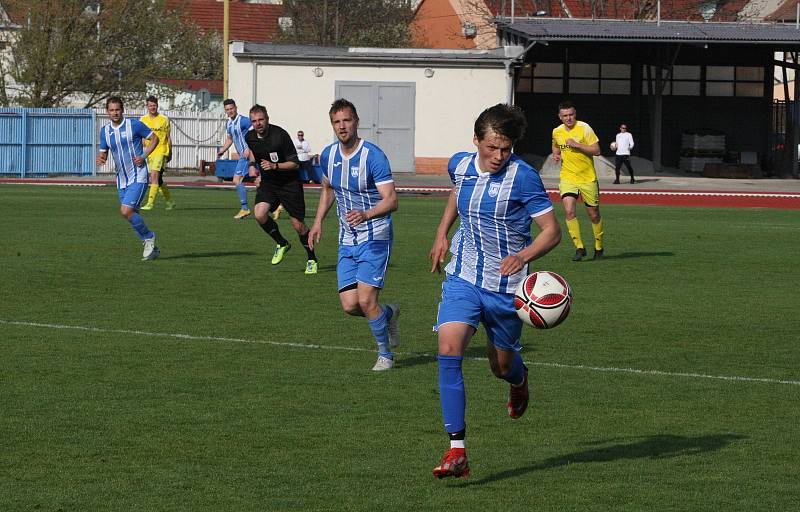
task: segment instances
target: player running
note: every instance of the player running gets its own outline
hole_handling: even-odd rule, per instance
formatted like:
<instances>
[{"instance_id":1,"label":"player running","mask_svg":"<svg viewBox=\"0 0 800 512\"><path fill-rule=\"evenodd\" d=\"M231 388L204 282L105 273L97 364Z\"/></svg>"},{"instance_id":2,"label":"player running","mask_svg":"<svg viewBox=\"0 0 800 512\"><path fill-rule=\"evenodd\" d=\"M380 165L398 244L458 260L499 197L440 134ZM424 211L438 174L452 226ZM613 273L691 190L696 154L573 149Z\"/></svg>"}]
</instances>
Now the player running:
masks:
<instances>
[{"instance_id":1,"label":"player running","mask_svg":"<svg viewBox=\"0 0 800 512\"><path fill-rule=\"evenodd\" d=\"M238 110L234 99L224 99L223 104L225 113L229 118L226 124L227 140L218 152L217 157L221 158L233 143L239 156L233 179L240 201L241 206L239 211L233 218L239 220L248 217L251 213L248 204L246 188L244 182L245 177L248 176L249 152L248 147L244 139L246 134L251 128L251 123L248 117L238 114Z\"/></svg>"},{"instance_id":2,"label":"player running","mask_svg":"<svg viewBox=\"0 0 800 512\"><path fill-rule=\"evenodd\" d=\"M139 210L151 210L154 206L155 201L158 191L165 198L165 210L171 210L175 208L175 203L171 198L171 194L167 185L163 180L163 171L166 164L171 159L172 147L170 132L170 122L168 117L158 112L158 99L154 96L149 96L146 101L147 113L139 119L158 136L159 142L155 149L148 157L148 164L150 172L150 185L146 204L142 206Z\"/></svg>"},{"instance_id":3,"label":"player running","mask_svg":"<svg viewBox=\"0 0 800 512\"><path fill-rule=\"evenodd\" d=\"M273 266L280 263L291 246L281 234L277 224L270 214L283 204L290 217L290 221L307 253L307 260L305 274L310 275L316 274L318 270L317 256L309 244L309 229L304 222L305 214L304 193L298 170L299 163L294 144L287 132L279 126L270 124L266 108L260 105L254 105L249 112L252 128L245 137L250 153L250 175L256 178L257 191L255 201L255 217L261 227L277 244L271 263Z\"/></svg>"},{"instance_id":4,"label":"player running","mask_svg":"<svg viewBox=\"0 0 800 512\"><path fill-rule=\"evenodd\" d=\"M391 213L397 209L397 197L389 163L384 153L375 145L357 136L359 120L355 105L344 99L334 101L329 111L331 124L338 140L324 149L320 155L323 174L321 194L315 220L310 232L309 241L313 248L321 240L323 220L336 199L339 222L339 251L337 269L339 298L343 309L349 315L366 317L378 347L378 357L372 371L385 371L394 367L394 356L390 348L400 345L399 320L400 308L396 305L380 305L378 301L390 257L393 237Z\"/></svg>"},{"instance_id":5,"label":"player running","mask_svg":"<svg viewBox=\"0 0 800 512\"><path fill-rule=\"evenodd\" d=\"M452 256L447 267L437 316L439 384L441 409L450 447L432 473L439 478L468 476L470 471L465 448L466 425L465 420L466 397L462 368L464 353L479 324L483 323L488 338L487 353L493 375L510 383L510 393L507 405L509 417L516 420L524 414L528 403L528 371L519 353L522 323L514 308L514 290L527 273L527 263L543 256L559 243L561 234L551 203L537 171L511 153L512 145L522 138L527 124L524 114L518 107L499 104L483 111L475 122L473 140L478 152L456 154L449 160L448 171L454 185L438 227L430 254L432 263L431 272L439 272L449 248ZM448 245L448 231L460 216L460 225ZM531 222L539 227L540 233L531 240Z\"/></svg>"},{"instance_id":6,"label":"player running","mask_svg":"<svg viewBox=\"0 0 800 512\"><path fill-rule=\"evenodd\" d=\"M148 173L147 159L158 144L160 138L139 120L124 118L124 108L122 99L118 97L110 97L105 104L110 122L101 128L99 136L99 152L95 163L100 166L106 164L109 150L113 158L117 175L117 183L120 206L120 213L131 225L144 245L142 260L154 260L161 254L156 244L156 236L147 226L138 211L146 195L148 186ZM144 148L142 142L149 138L149 144Z\"/></svg>"},{"instance_id":7,"label":"player running","mask_svg":"<svg viewBox=\"0 0 800 512\"><path fill-rule=\"evenodd\" d=\"M559 105L558 117L563 123L552 130L552 152L553 160L561 163L559 190L565 213L567 229L576 248L573 261L581 261L587 254L581 236L579 222L576 216L577 197L581 195L590 219L594 236L595 251L592 259L598 260L603 258L603 226L599 208L599 187L593 157L601 154L598 138L592 129L587 123L577 120L575 108L571 102L565 101Z\"/></svg>"}]
</instances>

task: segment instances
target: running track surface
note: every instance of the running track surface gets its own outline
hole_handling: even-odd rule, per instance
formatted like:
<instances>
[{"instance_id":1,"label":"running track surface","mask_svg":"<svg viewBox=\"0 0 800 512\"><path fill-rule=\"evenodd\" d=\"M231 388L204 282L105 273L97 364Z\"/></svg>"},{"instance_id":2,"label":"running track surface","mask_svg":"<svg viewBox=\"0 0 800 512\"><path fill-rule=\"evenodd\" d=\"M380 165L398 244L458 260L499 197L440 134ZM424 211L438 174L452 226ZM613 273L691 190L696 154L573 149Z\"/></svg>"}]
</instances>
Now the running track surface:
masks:
<instances>
[{"instance_id":1,"label":"running track surface","mask_svg":"<svg viewBox=\"0 0 800 512\"><path fill-rule=\"evenodd\" d=\"M648 205L702 207L800 209L800 193L752 192L693 190L629 190L605 190L601 192L602 204ZM0 184L42 185L55 186L113 186L115 182L107 180L86 180L20 179L0 178ZM170 182L170 188L176 187L234 189L233 185L224 182L200 181ZM398 191L404 193L443 195L449 193L450 187L408 186L398 186ZM552 200L558 201L558 193L556 189L547 189ZM318 189L320 185L305 185L310 189Z\"/></svg>"}]
</instances>

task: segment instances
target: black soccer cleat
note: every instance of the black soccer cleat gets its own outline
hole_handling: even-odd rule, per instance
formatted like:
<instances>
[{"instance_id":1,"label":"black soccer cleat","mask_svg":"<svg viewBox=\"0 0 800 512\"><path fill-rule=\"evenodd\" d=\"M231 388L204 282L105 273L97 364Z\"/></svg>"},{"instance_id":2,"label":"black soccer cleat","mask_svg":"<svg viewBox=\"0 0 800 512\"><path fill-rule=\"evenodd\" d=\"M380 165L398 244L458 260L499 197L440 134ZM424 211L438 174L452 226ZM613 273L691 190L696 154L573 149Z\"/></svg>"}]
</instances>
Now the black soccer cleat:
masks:
<instances>
[{"instance_id":1,"label":"black soccer cleat","mask_svg":"<svg viewBox=\"0 0 800 512\"><path fill-rule=\"evenodd\" d=\"M604 255L603 253L603 249L596 249L593 256L593 260L599 260L603 259Z\"/></svg>"},{"instance_id":2,"label":"black soccer cleat","mask_svg":"<svg viewBox=\"0 0 800 512\"><path fill-rule=\"evenodd\" d=\"M581 248L577 249L574 256L573 255L572 261L573 261L577 262L582 260L583 258L587 256L587 252L585 248Z\"/></svg>"}]
</instances>

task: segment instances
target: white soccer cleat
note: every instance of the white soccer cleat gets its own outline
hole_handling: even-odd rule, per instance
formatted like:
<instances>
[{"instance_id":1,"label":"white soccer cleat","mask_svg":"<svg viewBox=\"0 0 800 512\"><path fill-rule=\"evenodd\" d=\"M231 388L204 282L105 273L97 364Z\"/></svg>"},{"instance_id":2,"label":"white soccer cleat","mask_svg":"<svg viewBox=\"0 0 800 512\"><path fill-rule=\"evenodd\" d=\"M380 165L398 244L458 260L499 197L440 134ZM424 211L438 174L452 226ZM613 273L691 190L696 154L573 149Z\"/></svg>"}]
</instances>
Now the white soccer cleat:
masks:
<instances>
[{"instance_id":1,"label":"white soccer cleat","mask_svg":"<svg viewBox=\"0 0 800 512\"><path fill-rule=\"evenodd\" d=\"M393 359L388 358L383 356L379 356L375 364L372 369L372 371L384 371L392 369L394 363Z\"/></svg>"},{"instance_id":2,"label":"white soccer cleat","mask_svg":"<svg viewBox=\"0 0 800 512\"><path fill-rule=\"evenodd\" d=\"M398 305L394 304L388 304L385 306L392 311L392 316L388 324L388 333L390 346L394 348L399 347L401 342L399 324L400 309Z\"/></svg>"},{"instance_id":3,"label":"white soccer cleat","mask_svg":"<svg viewBox=\"0 0 800 512\"><path fill-rule=\"evenodd\" d=\"M142 256L143 261L151 260L155 260L160 254L160 250L155 244L155 235L151 238L143 241L144 248Z\"/></svg>"}]
</instances>

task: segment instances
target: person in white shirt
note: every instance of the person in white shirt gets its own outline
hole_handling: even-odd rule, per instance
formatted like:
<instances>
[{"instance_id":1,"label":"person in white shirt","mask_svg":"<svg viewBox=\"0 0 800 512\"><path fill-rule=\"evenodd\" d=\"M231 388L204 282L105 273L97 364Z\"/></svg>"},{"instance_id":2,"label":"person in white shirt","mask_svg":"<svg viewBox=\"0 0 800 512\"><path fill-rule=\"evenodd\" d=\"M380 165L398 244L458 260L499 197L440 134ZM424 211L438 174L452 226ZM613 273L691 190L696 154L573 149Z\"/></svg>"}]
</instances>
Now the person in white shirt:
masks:
<instances>
[{"instance_id":1,"label":"person in white shirt","mask_svg":"<svg viewBox=\"0 0 800 512\"><path fill-rule=\"evenodd\" d=\"M620 133L616 134L616 139L611 148L616 152L615 161L615 179L614 184L620 184L620 171L623 164L625 165L630 175L630 184L635 184L634 172L630 162L630 158L631 150L634 146L634 141L632 136L627 130L627 125L620 124Z\"/></svg>"},{"instance_id":2,"label":"person in white shirt","mask_svg":"<svg viewBox=\"0 0 800 512\"><path fill-rule=\"evenodd\" d=\"M301 179L308 183L312 181L318 182L320 181L314 179L315 175L312 160L317 156L312 154L312 151L309 142L304 137L304 132L300 129L297 133L297 141L295 142L298 158L300 162Z\"/></svg>"}]
</instances>

